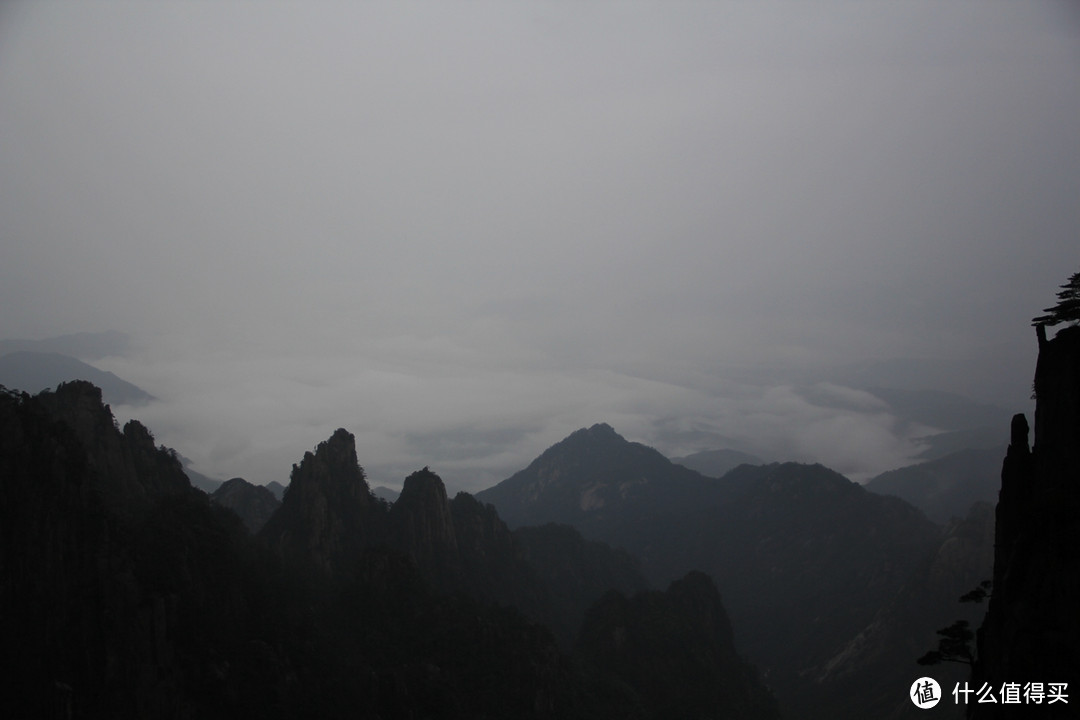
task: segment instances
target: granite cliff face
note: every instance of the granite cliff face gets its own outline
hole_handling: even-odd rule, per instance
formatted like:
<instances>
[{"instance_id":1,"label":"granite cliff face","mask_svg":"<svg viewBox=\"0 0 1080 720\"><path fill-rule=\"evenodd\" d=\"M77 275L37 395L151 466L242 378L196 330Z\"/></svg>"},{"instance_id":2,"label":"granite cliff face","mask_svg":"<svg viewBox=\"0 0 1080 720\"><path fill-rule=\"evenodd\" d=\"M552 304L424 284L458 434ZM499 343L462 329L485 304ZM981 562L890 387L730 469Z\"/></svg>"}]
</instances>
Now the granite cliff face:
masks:
<instances>
[{"instance_id":1,"label":"granite cliff face","mask_svg":"<svg viewBox=\"0 0 1080 720\"><path fill-rule=\"evenodd\" d=\"M223 626L235 621L240 580L233 572L241 529L213 511L205 495L190 488L175 454L157 447L147 429L133 420L120 432L97 387L76 381L35 397L6 393L0 396L0 554L0 663L6 670L5 714L11 717L194 717L207 709L197 690L212 680L215 669L205 659L225 643Z\"/></svg>"},{"instance_id":2,"label":"granite cliff face","mask_svg":"<svg viewBox=\"0 0 1080 720\"><path fill-rule=\"evenodd\" d=\"M1036 401L1034 447L1028 447L1029 426L1023 415L1014 416L1009 447L1003 464L1001 488L996 513L994 584L986 619L978 633L978 653L972 683L977 689L985 682L998 689L1006 682L1067 683L1071 695L1080 688L1080 555L1080 326L1062 329L1052 340L1046 340L1044 328L1039 327L1039 355L1035 378ZM1025 705L1025 717L1076 717L1074 697L1069 704ZM1011 708L987 704L969 705L969 716L981 720L1007 716Z\"/></svg>"},{"instance_id":3,"label":"granite cliff face","mask_svg":"<svg viewBox=\"0 0 1080 720\"><path fill-rule=\"evenodd\" d=\"M461 571L458 544L449 502L442 479L425 467L407 477L399 498L391 507L388 514L394 545L411 556L423 574L430 579L436 587L452 587L457 584Z\"/></svg>"},{"instance_id":4,"label":"granite cliff face","mask_svg":"<svg viewBox=\"0 0 1080 720\"><path fill-rule=\"evenodd\" d=\"M362 469L357 461L354 436L339 428L330 438L317 446L314 453L307 452L299 465L294 465L290 484L281 506L260 531L260 537L285 557L310 561L327 572L343 571L363 547L382 535L379 523L382 518L377 501L372 497Z\"/></svg>"}]
</instances>

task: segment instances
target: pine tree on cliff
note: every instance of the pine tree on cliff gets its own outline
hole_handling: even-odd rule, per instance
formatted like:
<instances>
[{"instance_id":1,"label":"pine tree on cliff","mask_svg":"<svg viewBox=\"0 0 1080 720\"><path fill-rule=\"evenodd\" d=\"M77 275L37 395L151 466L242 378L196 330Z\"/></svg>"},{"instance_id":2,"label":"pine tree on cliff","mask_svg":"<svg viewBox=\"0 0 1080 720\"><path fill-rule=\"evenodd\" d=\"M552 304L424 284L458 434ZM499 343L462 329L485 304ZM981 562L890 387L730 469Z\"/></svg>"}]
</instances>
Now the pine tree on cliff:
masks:
<instances>
[{"instance_id":1,"label":"pine tree on cliff","mask_svg":"<svg viewBox=\"0 0 1080 720\"><path fill-rule=\"evenodd\" d=\"M1066 283L1060 286L1061 290L1057 293L1058 303L1053 307L1044 309L1045 315L1033 318L1032 324L1037 326L1044 325L1052 326L1064 322L1080 323L1080 271L1072 275Z\"/></svg>"}]
</instances>

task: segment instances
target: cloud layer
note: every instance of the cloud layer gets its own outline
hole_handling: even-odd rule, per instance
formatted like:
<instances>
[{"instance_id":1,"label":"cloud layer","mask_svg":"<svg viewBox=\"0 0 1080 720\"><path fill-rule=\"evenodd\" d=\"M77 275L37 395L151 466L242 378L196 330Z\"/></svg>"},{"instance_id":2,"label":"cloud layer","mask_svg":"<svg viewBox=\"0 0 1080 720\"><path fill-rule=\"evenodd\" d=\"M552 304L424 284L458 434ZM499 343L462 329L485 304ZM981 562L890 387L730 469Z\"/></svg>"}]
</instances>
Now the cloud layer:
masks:
<instances>
[{"instance_id":1,"label":"cloud layer","mask_svg":"<svg viewBox=\"0 0 1080 720\"><path fill-rule=\"evenodd\" d=\"M391 484L424 463L472 490L498 480L577 427L604 420L634 439L682 453L725 438L778 455L823 462L858 477L908 460L918 451L912 426L867 395L856 366L898 386L950 388L1012 407L1026 401L1034 353L1028 323L1076 266L1080 156L1074 121L1080 114L1080 24L1072 5L1052 2L829 2L811 4L269 3L12 3L0 10L0 337L40 338L79 331L124 330L133 336L132 352L99 363L163 400L139 412L158 435L212 474L282 481L304 451L342 425L354 432L372 477Z\"/></svg>"}]
</instances>

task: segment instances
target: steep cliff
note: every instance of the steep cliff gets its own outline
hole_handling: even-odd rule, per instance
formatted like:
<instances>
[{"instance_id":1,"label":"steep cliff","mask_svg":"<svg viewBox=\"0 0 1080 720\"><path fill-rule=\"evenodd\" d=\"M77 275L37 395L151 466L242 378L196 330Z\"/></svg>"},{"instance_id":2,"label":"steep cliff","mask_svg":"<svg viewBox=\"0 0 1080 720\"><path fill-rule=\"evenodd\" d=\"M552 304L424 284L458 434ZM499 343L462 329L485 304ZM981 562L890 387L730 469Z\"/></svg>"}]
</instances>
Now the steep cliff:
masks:
<instances>
[{"instance_id":1,"label":"steep cliff","mask_svg":"<svg viewBox=\"0 0 1080 720\"><path fill-rule=\"evenodd\" d=\"M240 611L241 527L210 507L205 495L190 488L174 453L156 447L148 430L133 420L120 432L97 387L77 381L36 397L6 393L0 396L0 600L0 663L5 669L4 712L9 717L180 717L211 716L204 689L215 681L214 656L236 637L228 631Z\"/></svg>"},{"instance_id":2,"label":"steep cliff","mask_svg":"<svg viewBox=\"0 0 1080 720\"><path fill-rule=\"evenodd\" d=\"M384 514L370 492L364 473L357 460L354 436L339 428L330 438L317 446L314 453L307 452L299 465L294 465L289 486L281 506L260 531L259 536L284 557L297 560L309 561L329 572L344 570L365 546L383 536L381 521Z\"/></svg>"},{"instance_id":3,"label":"steep cliff","mask_svg":"<svg viewBox=\"0 0 1080 720\"><path fill-rule=\"evenodd\" d=\"M1039 326L1039 354L1035 378L1036 409L1034 446L1028 449L1028 421L1020 414L1012 422L1011 442L1002 468L1002 482L996 513L994 584L987 615L978 635L978 652L972 684L977 689L985 683L999 691L1004 683L1067 683L1072 694L1080 689L1080 513L1080 327L1068 327L1049 340ZM1025 704L1024 717L1076 717L1076 698L1068 703ZM969 704L969 716L983 720L1009 716L1010 706L986 704Z\"/></svg>"},{"instance_id":4,"label":"steep cliff","mask_svg":"<svg viewBox=\"0 0 1080 720\"><path fill-rule=\"evenodd\" d=\"M389 518L394 545L411 556L424 576L438 588L452 587L458 584L461 573L461 568L456 535L449 503L443 481L426 467L406 477L400 497L389 510Z\"/></svg>"}]
</instances>

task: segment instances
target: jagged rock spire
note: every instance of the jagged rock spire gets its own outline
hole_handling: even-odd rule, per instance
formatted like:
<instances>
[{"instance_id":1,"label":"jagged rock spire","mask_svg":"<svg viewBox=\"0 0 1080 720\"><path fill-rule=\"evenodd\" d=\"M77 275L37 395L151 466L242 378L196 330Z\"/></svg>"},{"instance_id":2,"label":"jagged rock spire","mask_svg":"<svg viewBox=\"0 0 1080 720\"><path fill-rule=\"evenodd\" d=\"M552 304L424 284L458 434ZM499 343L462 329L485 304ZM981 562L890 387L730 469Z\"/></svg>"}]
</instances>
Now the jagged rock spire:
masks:
<instances>
[{"instance_id":1,"label":"jagged rock spire","mask_svg":"<svg viewBox=\"0 0 1080 720\"><path fill-rule=\"evenodd\" d=\"M330 571L342 568L377 531L371 524L377 522L374 504L363 470L357 461L354 435L338 428L330 438L317 446L314 453L307 452L299 465L294 465L290 483L281 507L259 533L284 555L305 556L319 566Z\"/></svg>"}]
</instances>

